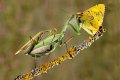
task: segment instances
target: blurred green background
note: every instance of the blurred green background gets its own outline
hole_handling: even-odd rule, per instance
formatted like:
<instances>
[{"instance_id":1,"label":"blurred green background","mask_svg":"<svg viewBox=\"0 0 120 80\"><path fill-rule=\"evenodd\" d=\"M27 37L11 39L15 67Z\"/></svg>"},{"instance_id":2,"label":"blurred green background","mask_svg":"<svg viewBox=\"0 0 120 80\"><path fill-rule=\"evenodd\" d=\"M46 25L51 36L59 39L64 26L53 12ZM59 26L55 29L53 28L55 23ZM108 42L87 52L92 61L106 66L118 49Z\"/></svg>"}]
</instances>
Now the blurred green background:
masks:
<instances>
[{"instance_id":1,"label":"blurred green background","mask_svg":"<svg viewBox=\"0 0 120 80\"><path fill-rule=\"evenodd\" d=\"M99 3L104 3L106 6L106 10L105 14L104 23L103 24L107 31L103 36L103 37L96 41L90 48L86 49L73 59L72 60L68 60L64 62L60 65L48 71L48 73L39 76L32 80L120 80L120 0L0 0L0 80L12 80L17 76L20 74L26 73L31 71L31 70L34 66L34 60L31 56L27 56L22 54L19 54L15 56L14 54L23 44L29 40L29 36L33 36L38 32L43 30L56 28L58 29L58 33L61 31L62 27L68 19L70 15L79 11L83 11ZM45 63L63 54L66 50L64 46L62 48L58 47L58 49L49 56L49 59L47 56L37 60L37 64L40 65ZM86 32L82 30L82 32L80 36L75 36L75 38L70 42L68 46L76 45L84 40L87 33ZM75 35L72 30L68 30L66 35L65 40L69 38L71 36Z\"/></svg>"}]
</instances>

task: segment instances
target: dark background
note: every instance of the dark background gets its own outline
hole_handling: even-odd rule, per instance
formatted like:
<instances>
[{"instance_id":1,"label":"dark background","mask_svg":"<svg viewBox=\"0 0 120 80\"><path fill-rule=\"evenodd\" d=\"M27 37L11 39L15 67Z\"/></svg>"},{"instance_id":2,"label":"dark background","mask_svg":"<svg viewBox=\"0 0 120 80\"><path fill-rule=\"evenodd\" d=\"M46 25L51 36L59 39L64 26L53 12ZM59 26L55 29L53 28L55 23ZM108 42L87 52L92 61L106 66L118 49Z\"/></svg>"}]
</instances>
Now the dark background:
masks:
<instances>
[{"instance_id":1,"label":"dark background","mask_svg":"<svg viewBox=\"0 0 120 80\"><path fill-rule=\"evenodd\" d=\"M34 66L34 59L30 56L28 56L21 54L15 56L14 54L23 44L29 40L29 36L33 36L38 32L43 30L56 28L58 29L58 33L61 31L62 27L71 15L79 11L83 11L99 3L104 3L106 6L105 18L104 19L103 25L106 29L107 30L105 34L89 48L83 51L77 56L74 59L63 62L64 63L54 68L50 70L49 70L47 74L44 74L37 77L36 80L120 80L120 0L0 0L0 80L12 80L18 75L24 73L30 72L31 70ZM48 57L44 57L40 59L37 60L37 64L40 65L53 59L63 54L66 50L64 46L63 47L59 47ZM76 45L81 42L86 38L86 32L82 30L81 34L80 36L76 36L73 32L72 30L68 30L66 35L65 40L69 38L69 37L73 35L76 37L71 41L70 41L68 46Z\"/></svg>"}]
</instances>

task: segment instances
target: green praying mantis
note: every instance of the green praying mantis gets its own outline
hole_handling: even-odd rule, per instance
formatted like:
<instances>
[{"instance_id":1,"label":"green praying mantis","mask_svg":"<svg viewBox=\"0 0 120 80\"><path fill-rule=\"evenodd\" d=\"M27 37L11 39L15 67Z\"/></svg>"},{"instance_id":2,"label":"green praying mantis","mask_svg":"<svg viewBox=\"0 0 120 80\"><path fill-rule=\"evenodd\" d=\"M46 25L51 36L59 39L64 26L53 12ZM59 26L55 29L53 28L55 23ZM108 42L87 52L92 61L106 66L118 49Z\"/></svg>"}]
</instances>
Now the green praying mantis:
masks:
<instances>
[{"instance_id":1,"label":"green praying mantis","mask_svg":"<svg viewBox=\"0 0 120 80\"><path fill-rule=\"evenodd\" d=\"M23 53L27 55L32 55L30 56L34 57L35 61L35 68L36 66L36 58L41 58L43 56L48 55L54 51L58 46L62 44L62 41L64 37L65 33L67 29L67 28L71 27L75 33L79 34L78 35L80 34L78 28L79 30L78 26L76 29L70 22L74 17L76 18L73 14L68 21L67 21L62 30L60 34L54 34L56 31L56 29L50 30L48 30L42 31L36 34L33 38L31 37L30 36L30 40L15 53L16 54ZM42 40L40 39L42 35L43 34L47 32L48 33L52 33L50 32L54 33L51 35ZM67 45L66 43L68 42L65 42L66 47L67 49ZM69 42L72 38L72 37L68 40Z\"/></svg>"},{"instance_id":2,"label":"green praying mantis","mask_svg":"<svg viewBox=\"0 0 120 80\"><path fill-rule=\"evenodd\" d=\"M61 45L62 43L63 38L67 29L67 28L71 27L73 30L75 32L79 35L80 34L79 29L77 26L76 28L69 22L74 18L76 17L73 15L72 15L68 21L67 21L62 30L60 34L54 34L55 30L56 32L56 29L52 30L48 30L42 31L36 34L33 38L31 36L31 39L23 46L14 54L17 54L22 53L27 54L33 56L31 57L39 58L45 55L47 55L52 52L57 48L57 46ZM50 33L48 32L53 32L53 33L53 34L42 40L40 40L41 35L47 32ZM76 19L77 21L77 18Z\"/></svg>"}]
</instances>

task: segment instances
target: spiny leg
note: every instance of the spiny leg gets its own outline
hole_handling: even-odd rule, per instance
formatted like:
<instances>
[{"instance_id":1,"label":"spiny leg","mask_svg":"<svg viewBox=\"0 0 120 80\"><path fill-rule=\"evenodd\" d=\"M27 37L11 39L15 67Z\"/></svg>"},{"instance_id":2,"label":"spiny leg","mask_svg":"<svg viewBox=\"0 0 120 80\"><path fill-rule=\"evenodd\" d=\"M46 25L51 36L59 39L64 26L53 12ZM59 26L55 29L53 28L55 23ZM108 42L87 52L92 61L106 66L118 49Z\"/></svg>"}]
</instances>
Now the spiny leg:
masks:
<instances>
[{"instance_id":1,"label":"spiny leg","mask_svg":"<svg viewBox=\"0 0 120 80\"><path fill-rule=\"evenodd\" d=\"M69 38L66 42L67 43L71 41L73 37L73 36Z\"/></svg>"},{"instance_id":2,"label":"spiny leg","mask_svg":"<svg viewBox=\"0 0 120 80\"><path fill-rule=\"evenodd\" d=\"M34 44L34 45L38 43L38 38L36 41L30 36L31 41L32 39L32 44ZM35 65L34 63L35 67L36 69L37 63L36 58L36 54L34 59ZM34 46L33 45L33 47L34 47Z\"/></svg>"},{"instance_id":3,"label":"spiny leg","mask_svg":"<svg viewBox=\"0 0 120 80\"><path fill-rule=\"evenodd\" d=\"M36 54L34 59L35 65L34 63L35 67L34 65L35 69L37 67L37 63Z\"/></svg>"},{"instance_id":4,"label":"spiny leg","mask_svg":"<svg viewBox=\"0 0 120 80\"><path fill-rule=\"evenodd\" d=\"M73 37L74 36L70 37L65 43L64 41L63 47L65 45L67 51L68 53L68 48L67 43L71 41Z\"/></svg>"},{"instance_id":5,"label":"spiny leg","mask_svg":"<svg viewBox=\"0 0 120 80\"><path fill-rule=\"evenodd\" d=\"M71 37L66 41L65 40L64 44L60 45L60 47L65 45L72 40L73 36Z\"/></svg>"},{"instance_id":6,"label":"spiny leg","mask_svg":"<svg viewBox=\"0 0 120 80\"><path fill-rule=\"evenodd\" d=\"M66 42L64 43L67 51L68 53L68 47Z\"/></svg>"}]
</instances>

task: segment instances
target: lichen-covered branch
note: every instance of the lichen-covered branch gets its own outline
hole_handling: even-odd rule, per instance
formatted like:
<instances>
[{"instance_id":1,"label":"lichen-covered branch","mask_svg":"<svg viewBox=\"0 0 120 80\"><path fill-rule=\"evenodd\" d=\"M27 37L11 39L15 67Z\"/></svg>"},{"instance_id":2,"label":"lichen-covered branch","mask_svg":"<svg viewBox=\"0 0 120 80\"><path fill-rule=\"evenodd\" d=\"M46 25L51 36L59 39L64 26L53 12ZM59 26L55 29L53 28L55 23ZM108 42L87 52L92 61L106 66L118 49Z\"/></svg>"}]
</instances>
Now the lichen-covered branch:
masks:
<instances>
[{"instance_id":1,"label":"lichen-covered branch","mask_svg":"<svg viewBox=\"0 0 120 80\"><path fill-rule=\"evenodd\" d=\"M71 59L75 57L78 53L86 48L88 48L93 42L101 37L105 31L102 26L101 26L96 34L90 37L88 37L90 38L84 41L84 42L77 46L74 46L67 51L64 55L57 58L52 61L45 64L37 67L34 69L29 73L23 74L16 77L15 80L22 80L20 79L28 80L34 78L36 76L40 75L44 73L47 73L47 71L55 66L60 64L64 61L68 59Z\"/></svg>"}]
</instances>

